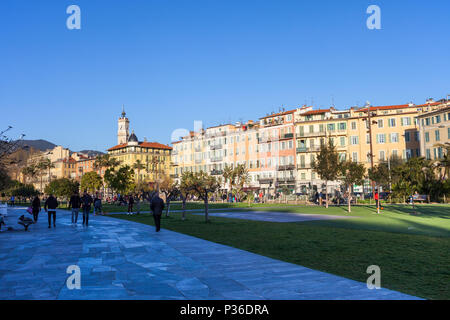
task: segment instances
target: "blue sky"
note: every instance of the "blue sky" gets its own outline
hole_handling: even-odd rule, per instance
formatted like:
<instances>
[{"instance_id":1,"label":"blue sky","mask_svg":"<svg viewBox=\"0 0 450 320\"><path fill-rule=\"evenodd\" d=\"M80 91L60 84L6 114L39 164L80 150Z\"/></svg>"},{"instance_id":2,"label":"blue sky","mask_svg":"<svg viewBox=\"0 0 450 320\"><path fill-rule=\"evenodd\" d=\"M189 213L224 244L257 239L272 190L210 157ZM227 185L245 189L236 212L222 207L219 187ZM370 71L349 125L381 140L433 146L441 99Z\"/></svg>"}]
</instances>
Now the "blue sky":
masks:
<instances>
[{"instance_id":1,"label":"blue sky","mask_svg":"<svg viewBox=\"0 0 450 320\"><path fill-rule=\"evenodd\" d=\"M429 97L439 99L450 93L450 43L449 0L421 1L407 0L385 1L329 1L183 0L139 0L125 1L75 0L41 1L1 0L0 5L0 129L10 125L14 127L13 136L24 132L28 139L44 139L69 147L73 150L88 149L104 150L116 143L117 119L124 104L134 130L140 139L170 143L170 133L177 128L193 129L193 120L202 120L205 126L259 118L283 106L287 109L313 102L315 107L329 107L333 100L338 109L370 101L374 105L398 104L410 102L422 103ZM366 8L374 3L381 8L382 30L369 30L366 26ZM81 9L81 30L67 30L66 25L66 7L76 3Z\"/></svg>"}]
</instances>

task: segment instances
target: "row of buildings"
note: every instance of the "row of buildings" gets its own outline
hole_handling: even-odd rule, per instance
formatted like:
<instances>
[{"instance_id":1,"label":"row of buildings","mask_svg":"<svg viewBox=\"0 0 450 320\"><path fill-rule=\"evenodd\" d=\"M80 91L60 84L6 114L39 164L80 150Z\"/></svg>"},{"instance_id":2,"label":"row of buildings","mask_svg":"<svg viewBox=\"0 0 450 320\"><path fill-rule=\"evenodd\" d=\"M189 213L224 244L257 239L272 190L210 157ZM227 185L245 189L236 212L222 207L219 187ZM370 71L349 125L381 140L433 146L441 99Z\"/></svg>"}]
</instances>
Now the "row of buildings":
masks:
<instances>
[{"instance_id":1,"label":"row of buildings","mask_svg":"<svg viewBox=\"0 0 450 320\"><path fill-rule=\"evenodd\" d=\"M442 158L444 150L436 144L448 142L450 138L450 117L449 110L450 104L448 100L434 101L430 99L424 104L416 105L412 103L400 105L353 108L338 110L333 108L316 110L306 106L261 117L258 122L250 121L242 123L220 125L193 132L173 144L172 157L173 174L176 179L185 171L205 171L213 175L221 175L225 165L234 166L238 164L245 164L249 171L250 181L248 188L272 193L284 186L297 193L305 193L315 190L323 190L324 183L311 167L321 145L330 139L336 147L340 158L362 163L369 168L371 164L370 143L372 138L373 160L374 164L387 160L394 156L406 159L421 156L431 159ZM330 191L337 186L338 182L330 183ZM365 187L368 192L370 187L368 180ZM359 186L359 192L363 191L364 186Z\"/></svg>"},{"instance_id":2,"label":"row of buildings","mask_svg":"<svg viewBox=\"0 0 450 320\"><path fill-rule=\"evenodd\" d=\"M269 114L256 121L251 120L244 123L226 124L205 128L191 132L170 146L156 142L140 141L133 130L130 134L130 123L124 110L118 120L117 144L106 151L110 156L135 169L135 178L137 182L153 183L169 175L178 180L184 171L204 171L212 175L221 176L226 165L233 167L239 164L245 164L249 171L250 181L247 188L262 191L266 194L272 194L284 187L296 193L305 193L317 190L323 190L324 183L312 168L312 164L322 144L327 143L330 138L339 153L340 159L358 162L370 167L372 159L370 155L370 143L372 138L373 164L388 160L394 156L404 159L421 156L431 159L443 158L444 149L437 144L450 142L450 100L434 101L430 99L424 104L417 105L412 103L402 105L354 107L344 110L332 108L315 110L311 107L303 106L290 110ZM103 177L106 168L95 168L95 158L82 154L72 152L68 149L59 146L29 158L27 163L36 163L43 158L49 159L53 165L43 179L44 187L50 180L65 177L80 181L85 172L96 171ZM364 187L368 192L370 187L368 181L365 186L358 186L356 191L362 192ZM339 182L329 183L330 191L337 187ZM40 188L40 181L35 181L35 186Z\"/></svg>"}]
</instances>

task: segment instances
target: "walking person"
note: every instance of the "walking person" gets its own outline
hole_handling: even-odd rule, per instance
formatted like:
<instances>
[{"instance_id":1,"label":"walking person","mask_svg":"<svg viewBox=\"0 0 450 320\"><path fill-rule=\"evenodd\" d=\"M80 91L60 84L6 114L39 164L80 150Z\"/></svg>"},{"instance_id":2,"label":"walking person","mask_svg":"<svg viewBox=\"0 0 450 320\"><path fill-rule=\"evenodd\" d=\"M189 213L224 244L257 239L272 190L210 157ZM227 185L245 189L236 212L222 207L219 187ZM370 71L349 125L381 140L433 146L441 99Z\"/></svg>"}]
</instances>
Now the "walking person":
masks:
<instances>
[{"instance_id":1,"label":"walking person","mask_svg":"<svg viewBox=\"0 0 450 320\"><path fill-rule=\"evenodd\" d=\"M82 206L83 212L83 225L84 225L88 226L89 216L89 215L93 201L92 197L88 194L86 190L85 190L82 198L81 199Z\"/></svg>"},{"instance_id":2,"label":"walking person","mask_svg":"<svg viewBox=\"0 0 450 320\"><path fill-rule=\"evenodd\" d=\"M81 199L77 190L76 192L74 192L70 199L69 204L69 210L71 207L72 211L72 224L77 223L79 211L81 204Z\"/></svg>"},{"instance_id":3,"label":"walking person","mask_svg":"<svg viewBox=\"0 0 450 320\"><path fill-rule=\"evenodd\" d=\"M15 197L13 194L10 199L10 204L11 206L15 206Z\"/></svg>"},{"instance_id":4,"label":"walking person","mask_svg":"<svg viewBox=\"0 0 450 320\"><path fill-rule=\"evenodd\" d=\"M128 213L129 215L132 214L134 201L133 195L130 194L128 198Z\"/></svg>"},{"instance_id":5,"label":"walking person","mask_svg":"<svg viewBox=\"0 0 450 320\"><path fill-rule=\"evenodd\" d=\"M39 213L41 210L41 204L40 200L38 196L35 196L35 197L32 202L31 207L32 207L32 211L34 223L35 223L38 221L38 217Z\"/></svg>"},{"instance_id":6,"label":"walking person","mask_svg":"<svg viewBox=\"0 0 450 320\"><path fill-rule=\"evenodd\" d=\"M98 195L97 193L96 196L94 200L94 215L96 215L102 212L102 204L101 199Z\"/></svg>"},{"instance_id":7,"label":"walking person","mask_svg":"<svg viewBox=\"0 0 450 320\"><path fill-rule=\"evenodd\" d=\"M44 207L45 210L48 214L48 228L51 228L51 220L53 216L53 227L56 228L56 208L58 207L58 203L57 199L52 195L54 194L50 194L50 196L46 199Z\"/></svg>"},{"instance_id":8,"label":"walking person","mask_svg":"<svg viewBox=\"0 0 450 320\"><path fill-rule=\"evenodd\" d=\"M163 200L159 197L158 193L152 198L150 208L153 214L154 220L155 222L156 232L160 232L160 224L162 213L164 209L165 205Z\"/></svg>"}]
</instances>

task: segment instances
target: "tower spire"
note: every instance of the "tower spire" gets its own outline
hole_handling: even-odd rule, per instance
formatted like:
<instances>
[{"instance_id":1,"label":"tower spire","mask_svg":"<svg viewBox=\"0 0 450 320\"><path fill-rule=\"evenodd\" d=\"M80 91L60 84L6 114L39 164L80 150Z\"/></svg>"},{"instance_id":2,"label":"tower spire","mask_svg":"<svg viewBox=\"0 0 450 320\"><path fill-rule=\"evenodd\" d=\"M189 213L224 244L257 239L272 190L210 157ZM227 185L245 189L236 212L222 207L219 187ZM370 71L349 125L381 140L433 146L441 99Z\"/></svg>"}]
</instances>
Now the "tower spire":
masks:
<instances>
[{"instance_id":1,"label":"tower spire","mask_svg":"<svg viewBox=\"0 0 450 320\"><path fill-rule=\"evenodd\" d=\"M124 103L122 106L122 115L121 113L123 119L124 117L125 119L126 115L124 107Z\"/></svg>"}]
</instances>

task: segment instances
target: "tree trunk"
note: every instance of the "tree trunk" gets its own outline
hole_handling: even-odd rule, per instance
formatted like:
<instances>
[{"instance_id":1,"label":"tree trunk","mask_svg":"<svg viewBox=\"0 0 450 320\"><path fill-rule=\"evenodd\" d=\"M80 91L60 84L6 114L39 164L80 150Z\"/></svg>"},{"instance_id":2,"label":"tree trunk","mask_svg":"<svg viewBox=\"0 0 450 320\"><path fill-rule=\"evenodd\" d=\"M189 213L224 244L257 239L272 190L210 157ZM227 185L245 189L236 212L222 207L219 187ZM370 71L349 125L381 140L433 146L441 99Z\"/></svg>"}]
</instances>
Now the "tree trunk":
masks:
<instances>
[{"instance_id":1,"label":"tree trunk","mask_svg":"<svg viewBox=\"0 0 450 320\"><path fill-rule=\"evenodd\" d=\"M328 208L328 181L326 181L326 188L325 192L326 194L325 193L326 208Z\"/></svg>"},{"instance_id":2,"label":"tree trunk","mask_svg":"<svg viewBox=\"0 0 450 320\"><path fill-rule=\"evenodd\" d=\"M209 222L208 209L208 195L207 192L204 199L205 209L205 222Z\"/></svg>"},{"instance_id":3,"label":"tree trunk","mask_svg":"<svg viewBox=\"0 0 450 320\"><path fill-rule=\"evenodd\" d=\"M351 199L352 199L350 191L351 191L351 189L349 185L348 188L348 212L351 213Z\"/></svg>"}]
</instances>

